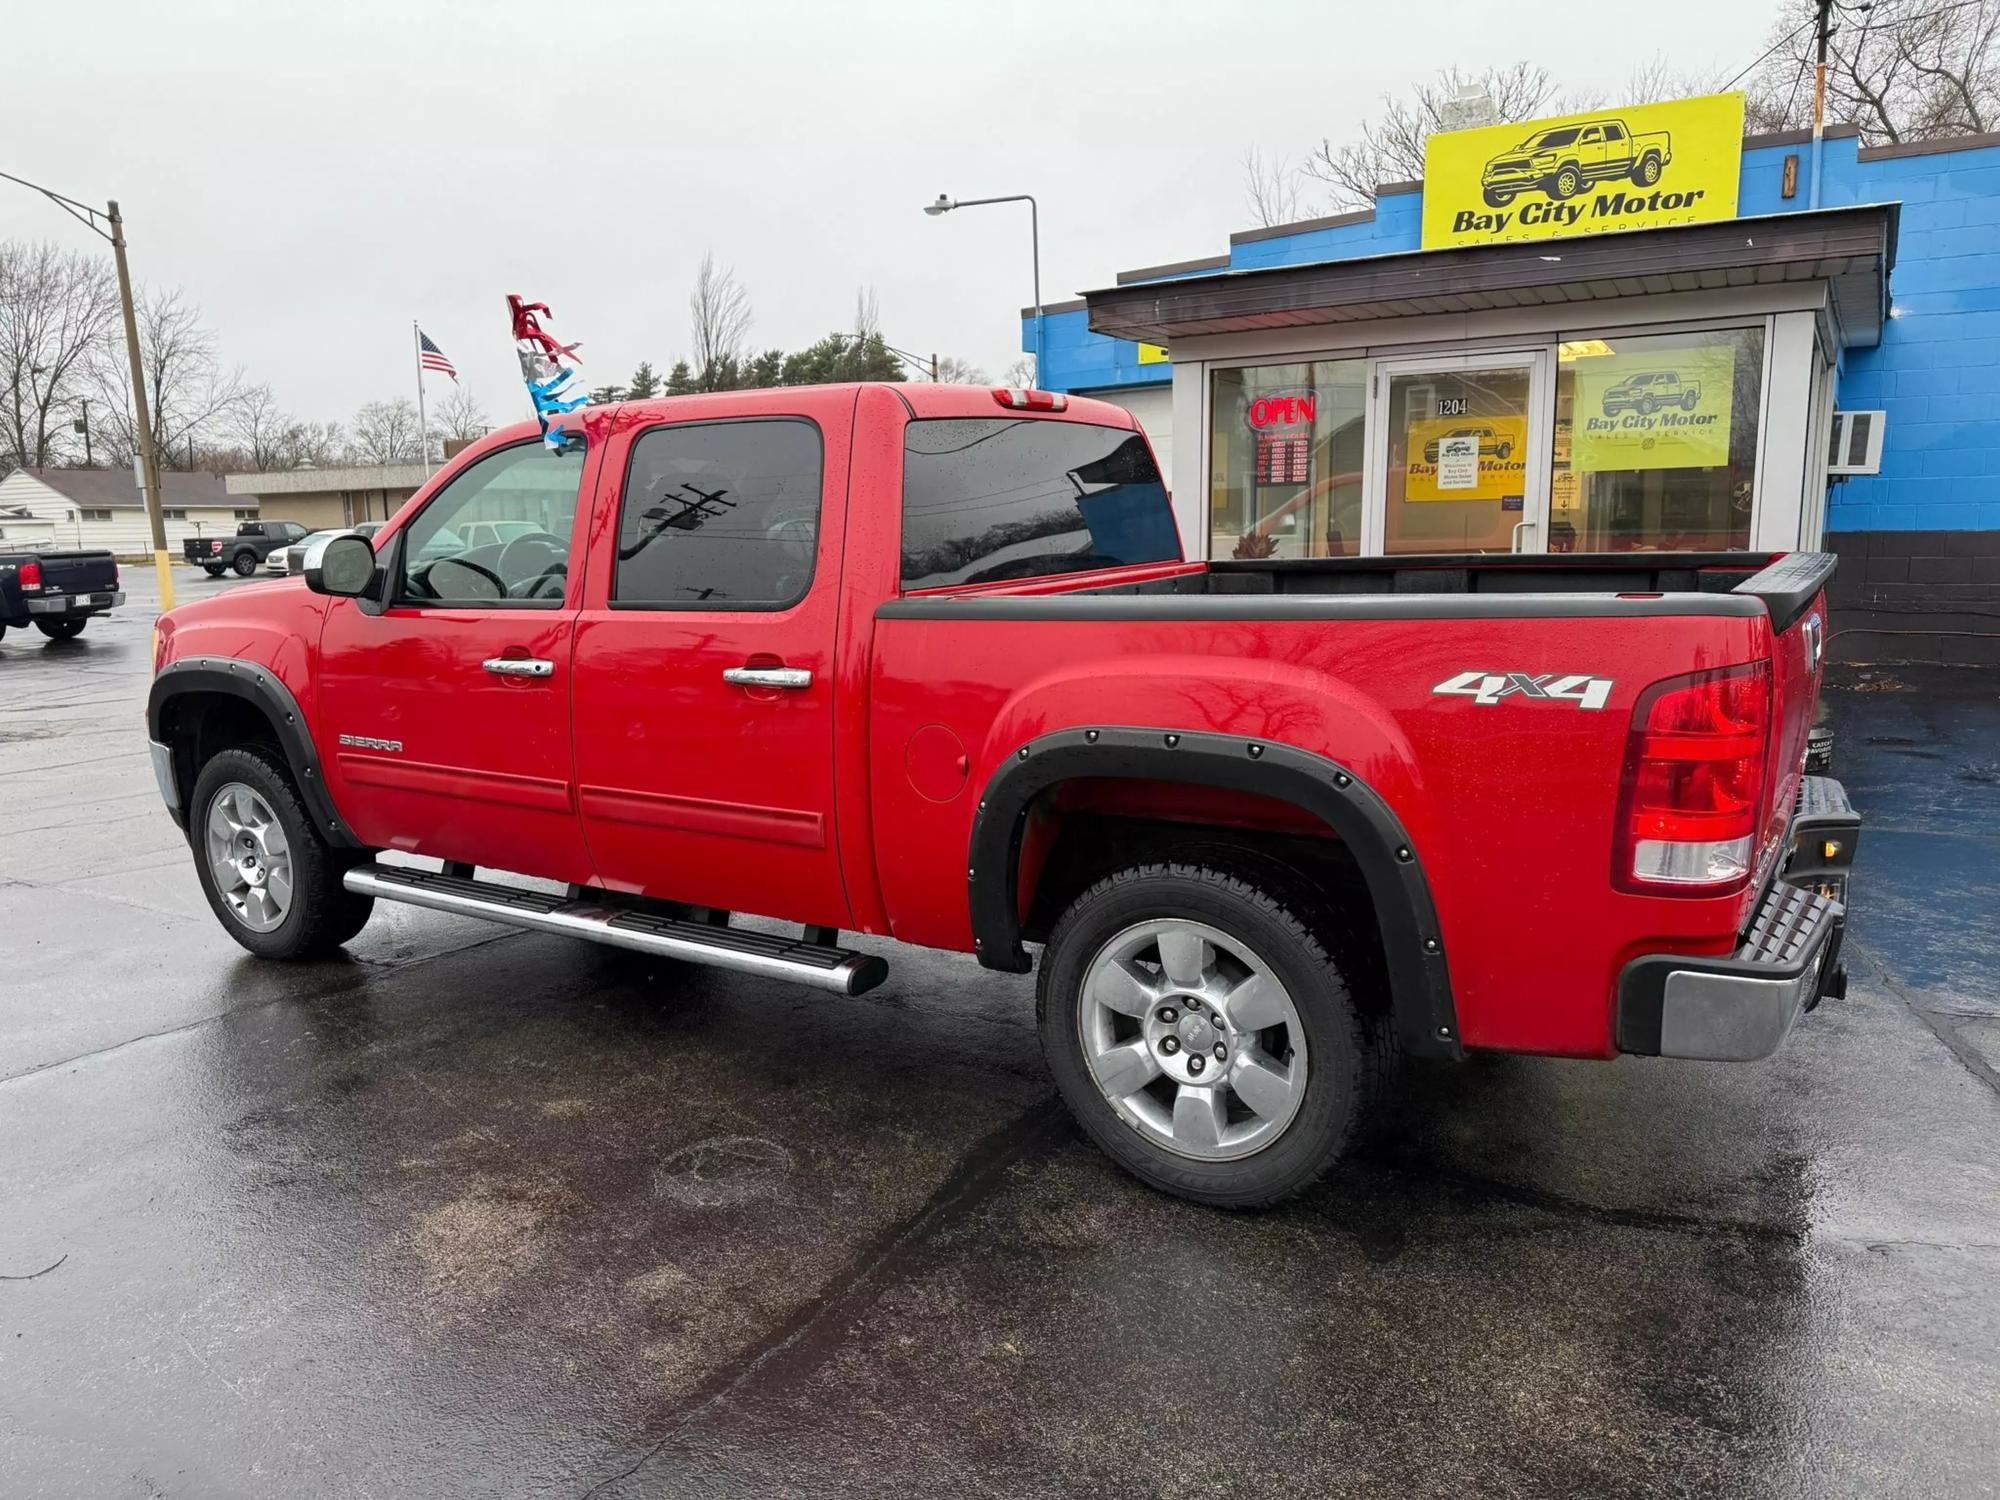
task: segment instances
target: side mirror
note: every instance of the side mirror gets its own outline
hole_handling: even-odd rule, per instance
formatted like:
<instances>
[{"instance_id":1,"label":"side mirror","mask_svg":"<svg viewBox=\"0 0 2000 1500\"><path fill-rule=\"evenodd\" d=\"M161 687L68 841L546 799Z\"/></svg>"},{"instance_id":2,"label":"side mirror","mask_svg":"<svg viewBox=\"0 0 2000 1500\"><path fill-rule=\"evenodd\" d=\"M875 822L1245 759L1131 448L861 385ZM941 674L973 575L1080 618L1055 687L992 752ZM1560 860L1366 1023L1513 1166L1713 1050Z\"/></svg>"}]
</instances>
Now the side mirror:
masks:
<instances>
[{"instance_id":1,"label":"side mirror","mask_svg":"<svg viewBox=\"0 0 2000 1500\"><path fill-rule=\"evenodd\" d=\"M313 592L336 597L362 597L368 593L376 575L375 556L370 542L361 536L348 534L335 536L313 545L306 553L303 574L307 588Z\"/></svg>"}]
</instances>

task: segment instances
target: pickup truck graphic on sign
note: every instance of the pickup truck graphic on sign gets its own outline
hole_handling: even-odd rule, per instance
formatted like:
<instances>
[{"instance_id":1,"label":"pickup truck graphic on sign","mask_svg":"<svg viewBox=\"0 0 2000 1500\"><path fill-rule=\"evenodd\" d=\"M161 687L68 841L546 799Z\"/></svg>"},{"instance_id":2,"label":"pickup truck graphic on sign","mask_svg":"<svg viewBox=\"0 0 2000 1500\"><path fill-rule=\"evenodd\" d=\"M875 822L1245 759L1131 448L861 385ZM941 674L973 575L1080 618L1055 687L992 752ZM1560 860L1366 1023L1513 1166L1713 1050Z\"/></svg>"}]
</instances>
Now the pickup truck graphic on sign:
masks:
<instances>
[{"instance_id":1,"label":"pickup truck graphic on sign","mask_svg":"<svg viewBox=\"0 0 2000 1500\"><path fill-rule=\"evenodd\" d=\"M1634 410L1649 416L1662 408L1676 406L1686 411L1693 411L1701 399L1700 381L1682 378L1678 372L1668 370L1636 373L1606 389L1601 398L1601 410L1605 417L1614 417L1625 411Z\"/></svg>"},{"instance_id":2,"label":"pickup truck graphic on sign","mask_svg":"<svg viewBox=\"0 0 2000 1500\"><path fill-rule=\"evenodd\" d=\"M1588 183L1624 177L1645 188L1655 185L1672 157L1671 135L1665 131L1634 135L1620 118L1608 117L1538 130L1521 144L1487 161L1481 178L1484 200L1490 207L1503 207L1523 192L1538 191L1560 201L1574 198Z\"/></svg>"},{"instance_id":3,"label":"pickup truck graphic on sign","mask_svg":"<svg viewBox=\"0 0 2000 1500\"><path fill-rule=\"evenodd\" d=\"M1515 450L1512 439L1499 434L1492 426L1460 426L1426 443L1423 451L1425 462L1435 464L1438 460L1441 441L1450 438L1472 437L1478 440L1479 450L1482 455L1489 454L1502 461L1509 459Z\"/></svg>"}]
</instances>

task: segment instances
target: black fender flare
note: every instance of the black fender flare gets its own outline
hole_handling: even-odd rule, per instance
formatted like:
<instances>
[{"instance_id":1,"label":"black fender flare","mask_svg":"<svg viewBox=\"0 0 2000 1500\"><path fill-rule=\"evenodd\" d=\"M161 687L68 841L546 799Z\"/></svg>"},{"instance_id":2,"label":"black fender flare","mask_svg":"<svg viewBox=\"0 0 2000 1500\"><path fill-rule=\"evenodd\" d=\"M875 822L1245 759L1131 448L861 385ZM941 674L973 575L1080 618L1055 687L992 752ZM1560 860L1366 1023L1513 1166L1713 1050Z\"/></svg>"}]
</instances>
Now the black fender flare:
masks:
<instances>
[{"instance_id":1,"label":"black fender flare","mask_svg":"<svg viewBox=\"0 0 2000 1500\"><path fill-rule=\"evenodd\" d=\"M1022 945L1017 895L1020 852L1026 812L1038 794L1065 780L1093 777L1145 778L1252 792L1291 803L1328 825L1351 851L1367 883L1380 924L1396 1029L1404 1050L1414 1055L1457 1058L1463 1054L1441 928L1418 850L1390 806L1351 769L1316 753L1280 743L1206 732L1106 726L1063 730L1036 738L1017 748L990 778L975 815L968 859L968 897L977 958L983 966L1005 972L1028 973L1032 963Z\"/></svg>"},{"instance_id":2,"label":"black fender flare","mask_svg":"<svg viewBox=\"0 0 2000 1500\"><path fill-rule=\"evenodd\" d=\"M149 694L147 709L148 734L157 743L169 743L162 731L170 704L177 698L193 693L220 693L247 702L261 713L286 757L294 779L322 837L335 847L364 848L340 815L325 784L320 759L297 701L281 679L260 664L234 658L195 656L172 662L156 676Z\"/></svg>"}]
</instances>

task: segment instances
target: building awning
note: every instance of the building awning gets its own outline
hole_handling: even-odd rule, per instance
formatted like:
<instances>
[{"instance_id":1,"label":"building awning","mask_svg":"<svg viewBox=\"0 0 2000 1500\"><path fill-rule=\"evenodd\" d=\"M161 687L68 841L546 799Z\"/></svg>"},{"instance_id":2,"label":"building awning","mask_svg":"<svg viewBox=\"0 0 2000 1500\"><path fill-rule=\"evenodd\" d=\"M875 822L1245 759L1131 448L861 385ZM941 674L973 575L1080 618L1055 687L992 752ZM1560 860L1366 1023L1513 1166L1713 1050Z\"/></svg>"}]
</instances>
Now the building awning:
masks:
<instances>
[{"instance_id":1,"label":"building awning","mask_svg":"<svg viewBox=\"0 0 2000 1500\"><path fill-rule=\"evenodd\" d=\"M1894 262L1899 205L1888 203L1522 243L1410 252L1119 286L1084 294L1090 331L1122 339L1164 344L1188 336L1598 300L1788 282L1827 282L1844 344L1854 348L1878 344L1887 309L1887 281Z\"/></svg>"}]
</instances>

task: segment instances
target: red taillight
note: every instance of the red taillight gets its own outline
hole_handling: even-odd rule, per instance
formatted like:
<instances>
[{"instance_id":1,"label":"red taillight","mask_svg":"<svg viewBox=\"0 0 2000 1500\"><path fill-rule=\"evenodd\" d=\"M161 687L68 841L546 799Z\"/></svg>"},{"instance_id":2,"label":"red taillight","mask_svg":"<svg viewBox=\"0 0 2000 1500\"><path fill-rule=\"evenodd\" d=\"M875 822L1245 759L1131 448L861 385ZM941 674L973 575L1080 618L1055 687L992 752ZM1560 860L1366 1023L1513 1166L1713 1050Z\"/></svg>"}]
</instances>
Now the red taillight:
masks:
<instances>
[{"instance_id":1,"label":"red taillight","mask_svg":"<svg viewBox=\"0 0 2000 1500\"><path fill-rule=\"evenodd\" d=\"M1659 682L1642 695L1635 710L1625 766L1613 874L1615 883L1628 890L1717 894L1739 887L1749 879L1765 790L1771 687L1769 664L1761 662Z\"/></svg>"},{"instance_id":2,"label":"red taillight","mask_svg":"<svg viewBox=\"0 0 2000 1500\"><path fill-rule=\"evenodd\" d=\"M42 570L38 561L30 560L20 566L17 573L17 585L24 591L42 589L44 582Z\"/></svg>"},{"instance_id":3,"label":"red taillight","mask_svg":"<svg viewBox=\"0 0 2000 1500\"><path fill-rule=\"evenodd\" d=\"M1046 411L1065 411L1067 406L1067 398L1064 394L1024 388L998 387L991 391L997 403L1009 409Z\"/></svg>"}]
</instances>

